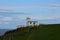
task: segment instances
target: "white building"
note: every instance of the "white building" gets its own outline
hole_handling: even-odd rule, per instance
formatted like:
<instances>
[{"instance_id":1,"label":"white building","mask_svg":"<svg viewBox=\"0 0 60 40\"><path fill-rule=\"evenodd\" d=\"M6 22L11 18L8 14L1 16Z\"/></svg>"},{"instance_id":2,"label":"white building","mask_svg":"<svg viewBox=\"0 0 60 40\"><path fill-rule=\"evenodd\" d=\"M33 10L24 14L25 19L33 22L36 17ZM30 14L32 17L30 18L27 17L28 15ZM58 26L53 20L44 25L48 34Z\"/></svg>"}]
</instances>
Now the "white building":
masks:
<instances>
[{"instance_id":1,"label":"white building","mask_svg":"<svg viewBox=\"0 0 60 40\"><path fill-rule=\"evenodd\" d=\"M38 22L37 21L33 21L28 17L26 18L27 22L26 21L27 26L34 26L38 25Z\"/></svg>"}]
</instances>

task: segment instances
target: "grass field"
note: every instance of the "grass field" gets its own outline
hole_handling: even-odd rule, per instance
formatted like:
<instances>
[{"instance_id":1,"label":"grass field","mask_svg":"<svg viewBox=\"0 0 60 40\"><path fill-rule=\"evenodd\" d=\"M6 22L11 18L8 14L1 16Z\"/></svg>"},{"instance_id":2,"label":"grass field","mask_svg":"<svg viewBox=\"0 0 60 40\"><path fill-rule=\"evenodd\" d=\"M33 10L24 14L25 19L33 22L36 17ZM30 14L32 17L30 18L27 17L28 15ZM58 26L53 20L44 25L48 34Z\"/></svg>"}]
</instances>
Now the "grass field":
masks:
<instances>
[{"instance_id":1,"label":"grass field","mask_svg":"<svg viewBox=\"0 0 60 40\"><path fill-rule=\"evenodd\" d=\"M22 34L17 35L13 35L12 38L14 40L60 40L60 24L57 24L53 25L44 25L38 28L39 29L34 28L30 29L30 31L29 32L25 32Z\"/></svg>"},{"instance_id":2,"label":"grass field","mask_svg":"<svg viewBox=\"0 0 60 40\"><path fill-rule=\"evenodd\" d=\"M0 39L1 40L1 36Z\"/></svg>"}]
</instances>

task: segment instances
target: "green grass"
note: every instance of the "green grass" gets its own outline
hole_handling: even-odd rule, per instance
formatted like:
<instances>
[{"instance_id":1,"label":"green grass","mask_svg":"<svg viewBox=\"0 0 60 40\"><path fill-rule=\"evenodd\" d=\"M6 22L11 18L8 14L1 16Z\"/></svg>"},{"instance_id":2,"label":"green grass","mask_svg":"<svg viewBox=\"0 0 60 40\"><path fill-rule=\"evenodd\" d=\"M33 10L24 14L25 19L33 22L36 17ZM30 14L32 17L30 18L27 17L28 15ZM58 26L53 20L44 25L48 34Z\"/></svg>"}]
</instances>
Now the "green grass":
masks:
<instances>
[{"instance_id":1,"label":"green grass","mask_svg":"<svg viewBox=\"0 0 60 40\"><path fill-rule=\"evenodd\" d=\"M0 39L1 40L1 36Z\"/></svg>"},{"instance_id":2,"label":"green grass","mask_svg":"<svg viewBox=\"0 0 60 40\"><path fill-rule=\"evenodd\" d=\"M42 27L37 30L36 31L33 35L32 38L32 40L60 40L60 25L47 25L43 27Z\"/></svg>"},{"instance_id":3,"label":"green grass","mask_svg":"<svg viewBox=\"0 0 60 40\"><path fill-rule=\"evenodd\" d=\"M31 33L32 33L33 29L30 29L30 32L25 32L21 34L17 35L13 35L12 38L12 40L27 40L27 39Z\"/></svg>"},{"instance_id":4,"label":"green grass","mask_svg":"<svg viewBox=\"0 0 60 40\"><path fill-rule=\"evenodd\" d=\"M14 40L60 40L60 24L57 24L53 25L46 25L42 26L37 29L32 29L34 28L30 29L30 32L24 32L23 34L17 35L13 35L12 38Z\"/></svg>"}]
</instances>

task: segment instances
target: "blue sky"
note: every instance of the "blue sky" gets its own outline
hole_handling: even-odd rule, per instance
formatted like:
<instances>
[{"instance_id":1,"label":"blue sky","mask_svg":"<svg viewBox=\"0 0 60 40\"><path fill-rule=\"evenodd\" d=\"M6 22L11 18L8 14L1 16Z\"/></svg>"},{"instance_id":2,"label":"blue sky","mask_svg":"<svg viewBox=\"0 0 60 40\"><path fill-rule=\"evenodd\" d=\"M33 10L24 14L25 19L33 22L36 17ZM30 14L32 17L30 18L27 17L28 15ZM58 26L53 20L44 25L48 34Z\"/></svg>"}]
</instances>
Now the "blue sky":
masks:
<instances>
[{"instance_id":1,"label":"blue sky","mask_svg":"<svg viewBox=\"0 0 60 40\"><path fill-rule=\"evenodd\" d=\"M60 0L0 0L0 28L3 29L13 29L17 27L17 25L25 25L26 19L25 18L29 16L31 19L35 19L39 21L39 23L43 23L45 24L52 23L50 24L56 23L60 23Z\"/></svg>"}]
</instances>

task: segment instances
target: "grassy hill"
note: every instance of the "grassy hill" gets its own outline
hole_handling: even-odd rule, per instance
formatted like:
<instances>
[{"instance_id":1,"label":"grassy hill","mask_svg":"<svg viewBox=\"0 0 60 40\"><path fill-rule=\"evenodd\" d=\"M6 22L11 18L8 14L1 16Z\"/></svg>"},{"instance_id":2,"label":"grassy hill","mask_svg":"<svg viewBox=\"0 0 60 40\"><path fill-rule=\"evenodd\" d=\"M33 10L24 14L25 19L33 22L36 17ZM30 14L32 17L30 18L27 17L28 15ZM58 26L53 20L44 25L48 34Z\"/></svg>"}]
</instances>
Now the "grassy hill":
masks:
<instances>
[{"instance_id":1,"label":"grassy hill","mask_svg":"<svg viewBox=\"0 0 60 40\"><path fill-rule=\"evenodd\" d=\"M1 36L0 39L1 40Z\"/></svg>"},{"instance_id":2,"label":"grassy hill","mask_svg":"<svg viewBox=\"0 0 60 40\"><path fill-rule=\"evenodd\" d=\"M45 25L38 28L39 29L34 28L30 29L30 32L22 34L23 35L14 35L12 39L15 40L60 40L60 25L58 24L56 25Z\"/></svg>"},{"instance_id":3,"label":"grassy hill","mask_svg":"<svg viewBox=\"0 0 60 40\"><path fill-rule=\"evenodd\" d=\"M1 36L0 39L1 40Z\"/></svg>"},{"instance_id":4,"label":"grassy hill","mask_svg":"<svg viewBox=\"0 0 60 40\"><path fill-rule=\"evenodd\" d=\"M60 24L55 24L53 25L46 25L38 26L38 28L34 27L29 28L29 29L28 31L28 27L20 28L17 29L12 31L6 32L6 33L3 37L3 39L7 37L8 38L12 37L10 38L13 40L60 40ZM6 37L6 35L7 35L7 36Z\"/></svg>"}]
</instances>

